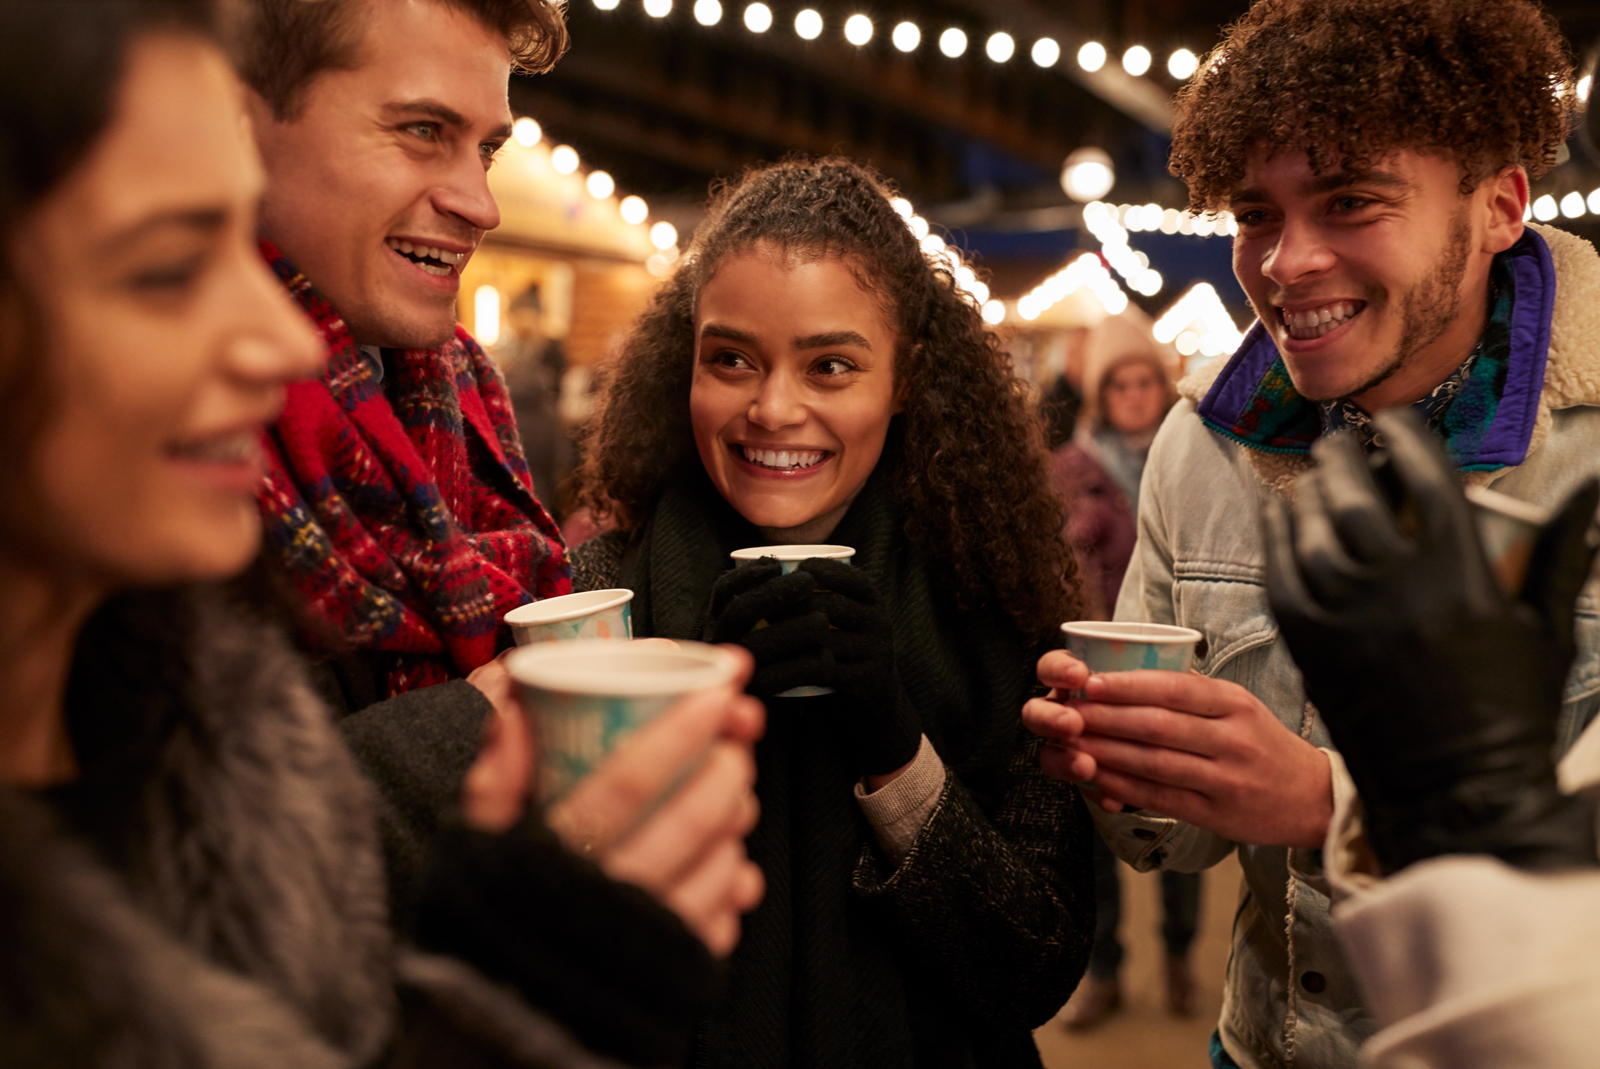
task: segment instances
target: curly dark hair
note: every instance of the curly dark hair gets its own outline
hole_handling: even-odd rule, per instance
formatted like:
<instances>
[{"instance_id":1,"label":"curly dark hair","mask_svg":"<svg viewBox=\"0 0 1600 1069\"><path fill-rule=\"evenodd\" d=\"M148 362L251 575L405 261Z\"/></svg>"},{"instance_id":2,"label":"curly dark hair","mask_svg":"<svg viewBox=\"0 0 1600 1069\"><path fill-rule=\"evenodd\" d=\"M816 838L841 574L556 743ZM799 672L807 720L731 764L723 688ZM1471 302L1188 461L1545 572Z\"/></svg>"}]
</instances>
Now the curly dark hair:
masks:
<instances>
[{"instance_id":1,"label":"curly dark hair","mask_svg":"<svg viewBox=\"0 0 1600 1069\"><path fill-rule=\"evenodd\" d=\"M1201 74L1178 94L1170 169L1188 184L1192 211L1220 210L1241 179L1254 149L1306 151L1313 173L1366 168L1394 149L1406 148L1453 156L1460 169L1463 195L1506 165L1522 165L1534 179L1552 167L1557 148L1570 132L1577 102L1571 53L1552 17L1529 0L1258 0L1247 14L1227 29L1220 44L1202 61Z\"/></svg>"},{"instance_id":2,"label":"curly dark hair","mask_svg":"<svg viewBox=\"0 0 1600 1069\"><path fill-rule=\"evenodd\" d=\"M877 295L897 336L894 372L904 408L890 431L903 442L894 484L909 538L930 548L933 559L966 608L996 601L1029 633L1041 638L1080 609L1076 563L1063 537L1063 506L1051 486L1042 426L996 335L984 327L977 305L956 286L950 258L928 255L891 203L894 191L880 175L847 159L792 159L758 169L718 189L680 265L636 326L604 388L603 400L585 436L583 462L577 477L578 502L627 531L642 522L664 482L681 464L698 463L688 406L695 354L694 315L698 292L727 259L760 246L790 257L842 259L869 293Z\"/></svg>"}]
</instances>

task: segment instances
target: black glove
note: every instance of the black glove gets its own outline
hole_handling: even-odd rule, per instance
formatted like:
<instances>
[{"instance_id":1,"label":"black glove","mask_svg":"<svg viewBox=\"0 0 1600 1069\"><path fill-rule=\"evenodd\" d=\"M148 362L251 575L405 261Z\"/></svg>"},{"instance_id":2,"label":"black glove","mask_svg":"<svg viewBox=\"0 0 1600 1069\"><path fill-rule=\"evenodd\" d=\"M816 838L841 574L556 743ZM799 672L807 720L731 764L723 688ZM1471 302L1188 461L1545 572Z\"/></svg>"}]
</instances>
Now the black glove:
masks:
<instances>
[{"instance_id":1,"label":"black glove","mask_svg":"<svg viewBox=\"0 0 1600 1069\"><path fill-rule=\"evenodd\" d=\"M706 642L740 644L751 652L756 666L746 692L764 699L801 685L821 685L833 675L832 657L825 644L829 622L809 601L817 583L811 575L800 570L784 575L777 560L766 558L739 566L721 576L713 586L702 631Z\"/></svg>"},{"instance_id":2,"label":"black glove","mask_svg":"<svg viewBox=\"0 0 1600 1069\"><path fill-rule=\"evenodd\" d=\"M1264 509L1267 594L1282 633L1364 801L1368 838L1387 873L1432 856L1469 853L1490 854L1528 870L1596 863L1592 808L1557 791L1553 750L1566 677L1575 656L1574 605L1594 558L1587 536L1600 496L1594 481L1578 490L1540 536L1521 598L1508 597L1496 586L1451 460L1409 411L1374 415L1374 425L1388 440L1388 452L1369 461L1351 435L1328 435L1313 449L1320 466L1300 479L1293 511L1275 498Z\"/></svg>"},{"instance_id":3,"label":"black glove","mask_svg":"<svg viewBox=\"0 0 1600 1069\"><path fill-rule=\"evenodd\" d=\"M899 685L895 666L892 624L867 573L835 560L808 559L799 565L796 573L805 572L815 577L816 591L809 600L830 625L823 640L832 660L833 676L818 679L848 699L839 706L848 721L840 725L840 743L854 766L866 774L885 774L908 764L917 753L922 735L920 717Z\"/></svg>"}]
</instances>

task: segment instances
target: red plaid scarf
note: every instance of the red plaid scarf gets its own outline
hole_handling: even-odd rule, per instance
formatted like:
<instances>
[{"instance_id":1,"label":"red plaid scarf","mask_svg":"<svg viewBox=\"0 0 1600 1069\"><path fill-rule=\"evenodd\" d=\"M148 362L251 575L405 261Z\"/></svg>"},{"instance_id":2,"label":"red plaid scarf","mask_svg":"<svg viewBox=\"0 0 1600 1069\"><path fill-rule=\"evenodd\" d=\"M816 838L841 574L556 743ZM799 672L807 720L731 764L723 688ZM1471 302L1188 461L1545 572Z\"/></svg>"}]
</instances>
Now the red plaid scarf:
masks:
<instances>
[{"instance_id":1,"label":"red plaid scarf","mask_svg":"<svg viewBox=\"0 0 1600 1069\"><path fill-rule=\"evenodd\" d=\"M502 614L521 604L570 592L569 568L558 528L535 497L502 376L465 329L438 349L393 351L389 396L370 360L359 350L339 314L270 243L262 242L262 254L327 341L329 360L321 379L290 384L285 410L265 436L268 472L260 499L267 541L312 615L355 649L380 653L380 692L385 697L464 675L493 657L503 640Z\"/></svg>"}]
</instances>

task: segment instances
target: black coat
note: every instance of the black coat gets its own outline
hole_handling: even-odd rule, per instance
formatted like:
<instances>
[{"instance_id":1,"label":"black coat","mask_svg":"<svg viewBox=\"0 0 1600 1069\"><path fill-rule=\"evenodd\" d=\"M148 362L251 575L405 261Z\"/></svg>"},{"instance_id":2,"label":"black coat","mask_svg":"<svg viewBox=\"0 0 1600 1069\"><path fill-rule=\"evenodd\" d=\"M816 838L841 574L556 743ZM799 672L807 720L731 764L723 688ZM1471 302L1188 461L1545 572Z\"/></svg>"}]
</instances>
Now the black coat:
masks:
<instances>
[{"instance_id":1,"label":"black coat","mask_svg":"<svg viewBox=\"0 0 1600 1069\"><path fill-rule=\"evenodd\" d=\"M210 1069L214 1067L505 1066L587 1069L616 1065L587 1053L559 1027L457 959L397 948L390 932L369 792L286 646L269 630L242 622L209 596L188 592L117 598L91 620L79 644L67 697L68 724L82 776L70 786L43 792L0 790L0 1065Z\"/></svg>"},{"instance_id":2,"label":"black coat","mask_svg":"<svg viewBox=\"0 0 1600 1069\"><path fill-rule=\"evenodd\" d=\"M868 571L891 614L898 677L947 769L946 787L908 855L896 866L882 853L851 791L858 777L832 740L857 713L835 697L772 699L766 736L756 748L761 821L747 842L767 878L767 897L745 924L726 998L702 1026L693 1064L710 1069L821 1069L842 1066L1009 1069L1040 1064L1030 1033L1058 1010L1084 973L1094 925L1091 822L1076 789L1044 776L1037 761L1041 741L1020 727L1020 707L1034 691L1034 646L995 604L963 611L927 556L907 539L886 488L888 458L868 482L830 539L857 548L854 566ZM664 489L649 518L633 536L601 535L573 552L574 589L633 588L635 634L694 639L712 583L730 566L729 550L768 541L728 506L697 466Z\"/></svg>"}]
</instances>

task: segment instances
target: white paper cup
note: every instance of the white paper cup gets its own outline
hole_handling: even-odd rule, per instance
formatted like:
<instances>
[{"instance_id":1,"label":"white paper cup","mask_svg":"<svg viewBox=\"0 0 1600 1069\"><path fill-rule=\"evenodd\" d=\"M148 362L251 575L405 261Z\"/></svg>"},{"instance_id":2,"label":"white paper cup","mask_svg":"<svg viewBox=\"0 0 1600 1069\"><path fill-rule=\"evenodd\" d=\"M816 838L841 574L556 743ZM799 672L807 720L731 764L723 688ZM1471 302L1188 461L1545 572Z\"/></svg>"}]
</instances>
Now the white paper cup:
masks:
<instances>
[{"instance_id":1,"label":"white paper cup","mask_svg":"<svg viewBox=\"0 0 1600 1069\"><path fill-rule=\"evenodd\" d=\"M1525 581L1539 531L1552 517L1551 510L1484 487L1468 486L1463 490L1473 509L1474 522L1481 543L1498 585L1508 594L1519 594Z\"/></svg>"},{"instance_id":2,"label":"white paper cup","mask_svg":"<svg viewBox=\"0 0 1600 1069\"><path fill-rule=\"evenodd\" d=\"M502 616L519 646L539 643L588 639L606 639L623 640L632 638L630 604L635 592L625 589L604 589L550 598L520 606Z\"/></svg>"},{"instance_id":3,"label":"white paper cup","mask_svg":"<svg viewBox=\"0 0 1600 1069\"><path fill-rule=\"evenodd\" d=\"M559 798L596 766L624 738L659 715L684 694L729 682L735 675L739 659L730 651L702 643L680 642L674 650L651 644L597 640L579 640L561 643L542 643L517 649L507 660L507 669L520 686L523 703L530 716L538 743L539 797L546 802Z\"/></svg>"},{"instance_id":4,"label":"white paper cup","mask_svg":"<svg viewBox=\"0 0 1600 1069\"><path fill-rule=\"evenodd\" d=\"M1061 624L1061 630L1066 634L1069 652L1087 665L1092 673L1114 672L1146 669L1187 672L1192 664L1195 646L1202 636L1199 631L1185 627L1148 623L1081 621Z\"/></svg>"},{"instance_id":5,"label":"white paper cup","mask_svg":"<svg viewBox=\"0 0 1600 1069\"><path fill-rule=\"evenodd\" d=\"M729 557L741 563L772 557L778 561L784 574L792 573L801 561L808 559L822 559L839 560L849 564L856 552L853 548L839 545L816 544L812 545L782 545L746 548L733 551Z\"/></svg>"},{"instance_id":6,"label":"white paper cup","mask_svg":"<svg viewBox=\"0 0 1600 1069\"><path fill-rule=\"evenodd\" d=\"M779 563L783 574L793 573L802 561L809 559L822 559L837 560L850 565L856 550L846 546L823 544L806 545L783 545L747 548L734 551L729 556L740 564L768 558L776 559ZM807 697L833 693L832 687L805 685L778 693L775 697ZM766 625L764 621L757 625L757 629Z\"/></svg>"}]
</instances>

